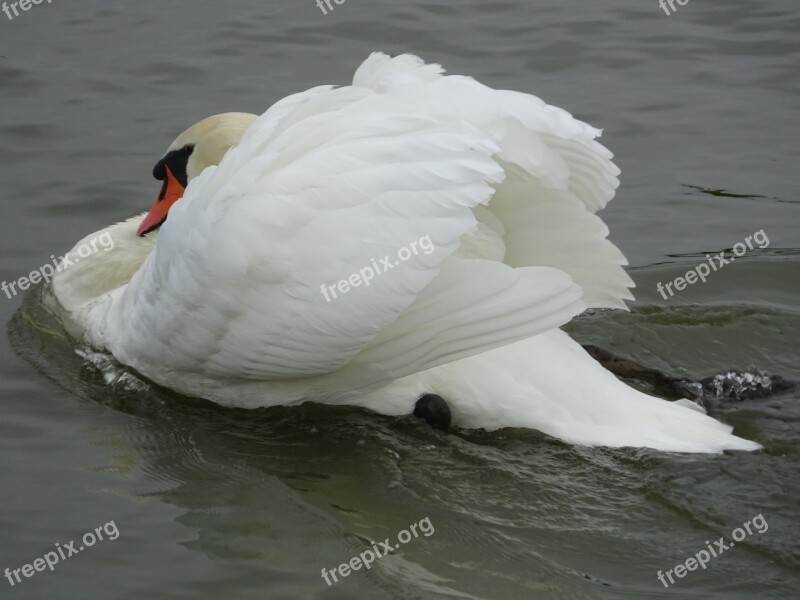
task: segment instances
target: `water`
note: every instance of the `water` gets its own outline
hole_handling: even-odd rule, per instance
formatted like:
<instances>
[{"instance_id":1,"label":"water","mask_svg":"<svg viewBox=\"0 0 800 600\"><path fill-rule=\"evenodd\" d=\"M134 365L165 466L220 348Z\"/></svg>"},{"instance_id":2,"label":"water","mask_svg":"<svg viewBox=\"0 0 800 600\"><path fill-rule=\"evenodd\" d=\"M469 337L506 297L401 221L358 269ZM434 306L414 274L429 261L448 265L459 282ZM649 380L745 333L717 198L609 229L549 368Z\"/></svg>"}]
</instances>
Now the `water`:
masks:
<instances>
[{"instance_id":1,"label":"water","mask_svg":"<svg viewBox=\"0 0 800 600\"><path fill-rule=\"evenodd\" d=\"M503 598L781 598L795 597L800 581L800 469L798 392L790 391L759 400L711 402L712 413L766 446L764 453L686 457L648 451L574 448L531 431L463 432L445 436L417 422L390 419L355 409L312 406L251 412L228 410L142 384L89 355L82 356L41 308L39 291L0 302L9 337L0 344L0 447L0 569L19 567L113 519L120 534L12 587L1 578L2 598ZM800 380L798 234L798 15L790 0L712 2L693 0L667 17L654 0L591 2L400 2L348 0L326 16L310 1L140 2L52 0L9 20L0 12L0 177L4 216L0 225L4 281L26 275L91 231L148 208L159 187L148 173L174 135L205 115L232 110L258 112L287 94L322 83L345 83L369 51L412 52L495 86L532 92L601 128L623 171L623 187L603 216L628 259L638 287L632 314L587 314L569 327L577 338L693 378L750 366ZM667 301L655 289L762 228L771 242ZM319 575L426 517L436 530L328 588ZM769 525L665 590L656 577L760 513Z\"/></svg>"}]
</instances>

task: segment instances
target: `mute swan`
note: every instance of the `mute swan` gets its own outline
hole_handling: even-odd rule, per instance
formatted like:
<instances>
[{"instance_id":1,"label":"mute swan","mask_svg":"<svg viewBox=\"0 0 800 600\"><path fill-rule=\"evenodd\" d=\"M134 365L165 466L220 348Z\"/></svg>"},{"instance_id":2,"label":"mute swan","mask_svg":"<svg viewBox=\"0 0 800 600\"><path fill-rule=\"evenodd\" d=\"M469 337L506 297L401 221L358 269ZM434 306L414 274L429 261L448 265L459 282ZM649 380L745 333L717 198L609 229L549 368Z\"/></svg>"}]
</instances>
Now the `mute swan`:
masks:
<instances>
[{"instance_id":1,"label":"mute swan","mask_svg":"<svg viewBox=\"0 0 800 600\"><path fill-rule=\"evenodd\" d=\"M759 444L732 435L730 427L686 406L652 397L626 386L558 328L589 307L624 308L633 284L623 269L627 259L607 238L608 228L596 214L613 196L619 181L611 153L594 140L601 132L531 95L488 88L470 78L444 75L442 69L408 54L392 58L375 52L358 68L350 87L321 86L283 99L260 116L232 112L205 119L177 137L153 171L164 186L150 212L108 227L115 249L97 253L56 275L52 288L74 333L160 385L229 406L251 408L308 401L357 405L388 415L406 415L418 410L450 410L454 424L468 428L531 427L570 443L613 447L634 446L681 452L720 452L726 449L757 450ZM360 286L353 274L427 237L432 251L410 254ZM335 300L319 292L341 281Z\"/></svg>"}]
</instances>

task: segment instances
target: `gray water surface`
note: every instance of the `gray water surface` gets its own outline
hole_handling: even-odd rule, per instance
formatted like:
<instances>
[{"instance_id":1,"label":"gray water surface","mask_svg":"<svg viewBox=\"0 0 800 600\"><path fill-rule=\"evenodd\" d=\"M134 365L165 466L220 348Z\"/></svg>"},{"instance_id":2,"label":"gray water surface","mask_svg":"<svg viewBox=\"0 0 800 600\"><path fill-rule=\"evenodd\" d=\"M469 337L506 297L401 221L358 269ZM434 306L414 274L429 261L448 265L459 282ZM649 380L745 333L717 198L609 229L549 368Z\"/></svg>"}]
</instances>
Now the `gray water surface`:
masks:
<instances>
[{"instance_id":1,"label":"gray water surface","mask_svg":"<svg viewBox=\"0 0 800 600\"><path fill-rule=\"evenodd\" d=\"M0 599L343 598L791 598L800 595L800 405L796 389L749 401L714 400L710 412L766 447L765 452L702 456L573 447L525 430L441 434L418 422L389 419L362 410L308 405L251 412L225 409L121 377L114 367L81 355L41 304L41 288L23 298L0 295L0 315L9 332L0 346L0 570L15 569L113 519L120 537L101 542L14 586L0 577ZM800 256L798 158L800 19L794 0L691 0L668 17L654 0L476 2L347 0L325 16L311 0L153 1L52 0L8 20L0 11L0 239L3 281L14 280L63 253L84 235L148 208L159 189L149 172L175 135L202 117L225 111L261 112L287 94L325 83L346 83L370 51L411 52L494 86L531 92L600 128L623 173L619 194L602 215L627 258L638 287L631 313L586 314L568 327L576 337L666 370L697 378L728 369L758 368L800 381ZM657 282L666 282L763 228L771 243L666 301L656 292ZM436 530L329 587L320 575L427 516ZM666 589L656 577L761 513L769 525Z\"/></svg>"}]
</instances>

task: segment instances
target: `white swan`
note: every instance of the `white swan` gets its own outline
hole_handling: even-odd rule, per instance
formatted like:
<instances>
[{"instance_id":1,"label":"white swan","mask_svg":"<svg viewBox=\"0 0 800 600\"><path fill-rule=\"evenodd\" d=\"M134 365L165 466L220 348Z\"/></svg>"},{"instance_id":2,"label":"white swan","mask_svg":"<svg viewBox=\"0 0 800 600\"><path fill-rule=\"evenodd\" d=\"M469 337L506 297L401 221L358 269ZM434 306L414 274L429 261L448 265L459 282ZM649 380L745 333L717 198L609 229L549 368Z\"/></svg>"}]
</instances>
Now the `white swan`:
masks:
<instances>
[{"instance_id":1,"label":"white swan","mask_svg":"<svg viewBox=\"0 0 800 600\"><path fill-rule=\"evenodd\" d=\"M575 444L648 447L679 452L719 452L726 449L756 450L760 445L731 435L731 428L697 411L638 392L619 381L558 328L587 307L624 308L633 284L622 268L627 260L607 238L608 229L596 213L613 197L618 181L611 153L594 140L601 132L530 95L490 89L467 77L444 76L441 68L409 55L390 58L377 52L361 65L350 87L318 87L280 101L259 117L236 113L207 118L180 135L153 172L165 185L151 212L104 229L115 241L114 251L94 254L57 274L52 288L77 334L162 386L227 405L250 408L309 401L358 405L389 415L410 414L421 394L439 394L451 405L453 424L470 428L530 427ZM354 276L367 266L379 267L384 256L397 263L362 286ZM431 241L425 252L397 254L420 240Z\"/></svg>"}]
</instances>

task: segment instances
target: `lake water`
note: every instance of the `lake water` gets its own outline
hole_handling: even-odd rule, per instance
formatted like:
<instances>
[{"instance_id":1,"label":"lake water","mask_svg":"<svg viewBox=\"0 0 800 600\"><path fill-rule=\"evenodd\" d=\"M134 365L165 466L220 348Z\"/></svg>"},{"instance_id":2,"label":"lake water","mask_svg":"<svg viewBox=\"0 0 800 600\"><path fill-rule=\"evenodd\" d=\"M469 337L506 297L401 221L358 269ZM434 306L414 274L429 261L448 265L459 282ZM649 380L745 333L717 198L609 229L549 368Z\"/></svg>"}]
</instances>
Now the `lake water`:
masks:
<instances>
[{"instance_id":1,"label":"lake water","mask_svg":"<svg viewBox=\"0 0 800 600\"><path fill-rule=\"evenodd\" d=\"M0 597L13 599L412 598L791 598L800 589L800 405L796 389L759 400L713 402L712 413L767 447L763 453L704 456L570 447L532 431L466 432L444 435L418 422L388 419L357 409L311 406L250 412L229 410L115 377L114 367L76 355L74 346L41 308L37 290L23 298L0 295L0 315L9 332L0 345L0 569L16 569L112 521L119 534L13 586L0 578ZM369 51L411 52L494 86L531 92L601 128L623 171L622 188L603 216L630 263L638 297L630 314L600 313L582 317L568 328L581 341L595 343L651 365L695 377L751 366L800 380L798 132L800 24L795 0L692 0L668 16L655 0L475 2L347 0L326 15L310 0L51 1L33 5L11 21L0 11L0 167L2 280L16 280L65 251L84 235L148 208L159 188L149 172L174 136L199 118L226 111L260 112L283 96L323 83L346 83ZM763 229L771 243L665 301L655 287ZM427 517L435 530L329 587L320 575ZM656 577L760 514L768 525L665 589Z\"/></svg>"}]
</instances>

